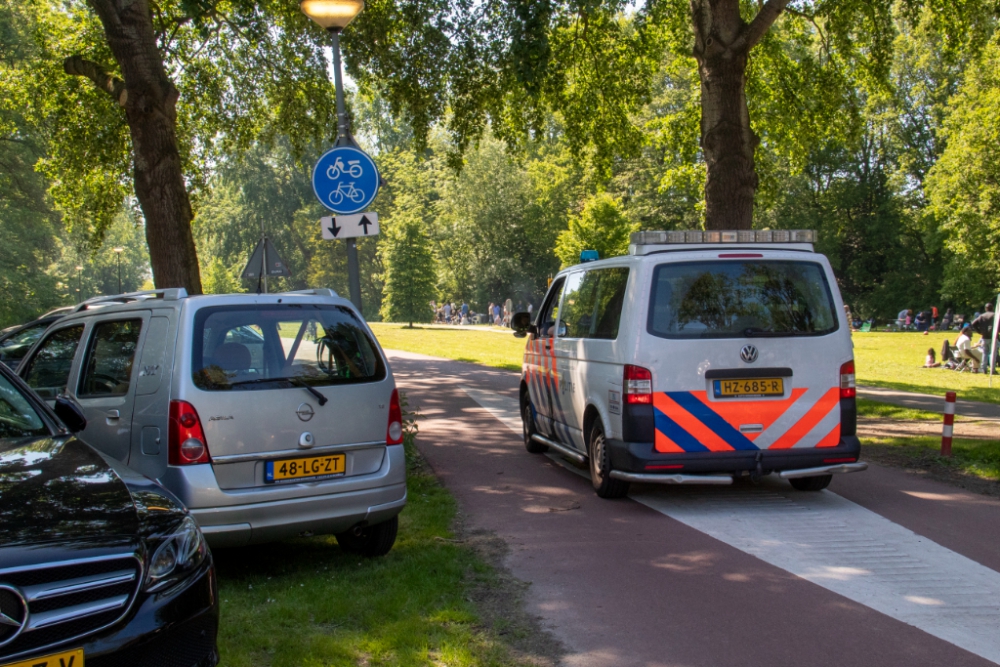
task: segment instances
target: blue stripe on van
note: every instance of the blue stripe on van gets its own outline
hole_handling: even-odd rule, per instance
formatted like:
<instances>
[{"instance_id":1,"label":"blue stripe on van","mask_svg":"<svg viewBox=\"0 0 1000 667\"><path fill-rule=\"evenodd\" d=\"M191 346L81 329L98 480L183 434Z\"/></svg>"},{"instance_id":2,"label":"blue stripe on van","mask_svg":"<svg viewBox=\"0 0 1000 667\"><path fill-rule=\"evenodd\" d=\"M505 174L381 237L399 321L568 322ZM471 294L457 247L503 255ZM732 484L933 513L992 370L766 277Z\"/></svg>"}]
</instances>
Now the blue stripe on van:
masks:
<instances>
[{"instance_id":1,"label":"blue stripe on van","mask_svg":"<svg viewBox=\"0 0 1000 667\"><path fill-rule=\"evenodd\" d=\"M736 450L751 451L760 450L757 446L690 392L666 392L668 396Z\"/></svg>"},{"instance_id":2,"label":"blue stripe on van","mask_svg":"<svg viewBox=\"0 0 1000 667\"><path fill-rule=\"evenodd\" d=\"M662 412L654 407L654 416L655 428L687 452L700 452L709 451L705 446L700 443L688 432Z\"/></svg>"}]
</instances>

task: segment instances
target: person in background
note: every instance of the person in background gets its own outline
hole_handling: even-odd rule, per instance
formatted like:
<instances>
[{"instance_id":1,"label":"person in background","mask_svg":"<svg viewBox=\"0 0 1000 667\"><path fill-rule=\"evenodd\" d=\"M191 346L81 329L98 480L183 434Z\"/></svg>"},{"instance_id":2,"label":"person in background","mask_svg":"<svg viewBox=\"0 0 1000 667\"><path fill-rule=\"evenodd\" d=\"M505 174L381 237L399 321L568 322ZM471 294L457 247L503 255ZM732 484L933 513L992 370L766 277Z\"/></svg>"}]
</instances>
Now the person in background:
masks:
<instances>
[{"instance_id":1,"label":"person in background","mask_svg":"<svg viewBox=\"0 0 1000 667\"><path fill-rule=\"evenodd\" d=\"M447 324L451 324L452 306L450 303L446 301L443 307L444 317L444 322Z\"/></svg>"},{"instance_id":2,"label":"person in background","mask_svg":"<svg viewBox=\"0 0 1000 667\"><path fill-rule=\"evenodd\" d=\"M981 344L984 350L984 359L993 360L991 361L995 366L995 354L990 349L992 340L995 315L993 303L986 303L984 312L972 321L971 326L973 331L982 337Z\"/></svg>"},{"instance_id":3,"label":"person in background","mask_svg":"<svg viewBox=\"0 0 1000 667\"><path fill-rule=\"evenodd\" d=\"M978 349L974 348L971 341L973 331L970 325L966 324L963 327L955 346L958 359L968 359L971 363L973 372L978 372L980 364L982 360L982 352Z\"/></svg>"},{"instance_id":4,"label":"person in background","mask_svg":"<svg viewBox=\"0 0 1000 667\"><path fill-rule=\"evenodd\" d=\"M914 322L915 330L924 332L924 334L928 334L929 320L926 311L921 311L917 313Z\"/></svg>"},{"instance_id":5,"label":"person in background","mask_svg":"<svg viewBox=\"0 0 1000 667\"><path fill-rule=\"evenodd\" d=\"M950 343L947 339L943 341L940 358L944 367L950 369L954 369L957 365L953 351Z\"/></svg>"},{"instance_id":6,"label":"person in background","mask_svg":"<svg viewBox=\"0 0 1000 667\"><path fill-rule=\"evenodd\" d=\"M905 327L908 323L908 319L909 309L903 309L898 313L897 320L897 327L901 329Z\"/></svg>"},{"instance_id":7,"label":"person in background","mask_svg":"<svg viewBox=\"0 0 1000 667\"><path fill-rule=\"evenodd\" d=\"M939 312L936 306L932 306L931 313L930 329L934 330L935 329L939 313Z\"/></svg>"},{"instance_id":8,"label":"person in background","mask_svg":"<svg viewBox=\"0 0 1000 667\"><path fill-rule=\"evenodd\" d=\"M936 361L935 354L935 350L929 347L925 361L924 368L936 368L942 365Z\"/></svg>"},{"instance_id":9,"label":"person in background","mask_svg":"<svg viewBox=\"0 0 1000 667\"><path fill-rule=\"evenodd\" d=\"M533 305L530 301L527 306L527 312L530 314L528 315L532 314L533 310Z\"/></svg>"},{"instance_id":10,"label":"person in background","mask_svg":"<svg viewBox=\"0 0 1000 667\"><path fill-rule=\"evenodd\" d=\"M851 311L849 306L845 302L844 306L845 316L846 317L849 329L853 330L854 328L853 323L853 319Z\"/></svg>"},{"instance_id":11,"label":"person in background","mask_svg":"<svg viewBox=\"0 0 1000 667\"><path fill-rule=\"evenodd\" d=\"M941 324L941 330L949 330L954 319L954 314L952 309L948 308L945 313L942 319Z\"/></svg>"},{"instance_id":12,"label":"person in background","mask_svg":"<svg viewBox=\"0 0 1000 667\"><path fill-rule=\"evenodd\" d=\"M462 317L463 319L467 319L469 311L469 307L465 301L463 301L461 307L461 311Z\"/></svg>"}]
</instances>

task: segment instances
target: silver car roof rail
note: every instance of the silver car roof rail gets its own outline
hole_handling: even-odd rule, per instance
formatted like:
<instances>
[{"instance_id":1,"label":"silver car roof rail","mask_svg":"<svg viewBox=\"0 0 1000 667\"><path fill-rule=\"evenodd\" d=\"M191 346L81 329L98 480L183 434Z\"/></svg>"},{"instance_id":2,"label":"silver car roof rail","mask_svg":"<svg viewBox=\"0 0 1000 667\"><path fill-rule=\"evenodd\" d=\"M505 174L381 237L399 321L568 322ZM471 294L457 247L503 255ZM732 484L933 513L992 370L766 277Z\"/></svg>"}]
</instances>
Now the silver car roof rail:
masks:
<instances>
[{"instance_id":1,"label":"silver car roof rail","mask_svg":"<svg viewBox=\"0 0 1000 667\"><path fill-rule=\"evenodd\" d=\"M295 294L311 296L316 296L339 297L339 296L333 289L327 288L309 288L311 289L299 290L295 290L282 293L285 294Z\"/></svg>"},{"instance_id":2,"label":"silver car roof rail","mask_svg":"<svg viewBox=\"0 0 1000 667\"><path fill-rule=\"evenodd\" d=\"M187 298L188 294L185 288L166 288L160 289L148 290L109 296L94 297L77 305L71 312L76 313L95 305L103 305L117 303L126 303L157 298L167 301L172 301Z\"/></svg>"}]
</instances>

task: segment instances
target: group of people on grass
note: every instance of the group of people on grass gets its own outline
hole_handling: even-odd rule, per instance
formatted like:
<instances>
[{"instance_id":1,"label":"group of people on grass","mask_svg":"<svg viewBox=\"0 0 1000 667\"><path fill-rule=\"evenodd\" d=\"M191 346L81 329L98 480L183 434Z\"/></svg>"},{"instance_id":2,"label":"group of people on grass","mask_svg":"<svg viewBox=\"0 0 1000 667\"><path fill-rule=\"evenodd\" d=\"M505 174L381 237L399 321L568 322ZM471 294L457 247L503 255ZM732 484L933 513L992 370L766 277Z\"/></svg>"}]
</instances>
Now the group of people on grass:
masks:
<instances>
[{"instance_id":1,"label":"group of people on grass","mask_svg":"<svg viewBox=\"0 0 1000 667\"><path fill-rule=\"evenodd\" d=\"M453 302L445 302L441 304L431 301L429 305L434 315L435 323L458 325L481 324L493 324L497 326L509 327L513 314L525 309L520 305L515 309L511 300L507 299L504 303L491 301L485 313L477 313L471 310L468 304L464 300L460 306ZM529 303L527 307L527 312L532 312L533 306Z\"/></svg>"},{"instance_id":2,"label":"group of people on grass","mask_svg":"<svg viewBox=\"0 0 1000 667\"><path fill-rule=\"evenodd\" d=\"M929 310L921 310L916 313L911 309L902 309L897 316L896 327L901 330L914 330L922 332L926 335L932 330L948 330L955 326L960 330L966 324L964 315L956 315L949 307L938 322L939 312L936 306L932 306Z\"/></svg>"},{"instance_id":3,"label":"group of people on grass","mask_svg":"<svg viewBox=\"0 0 1000 667\"><path fill-rule=\"evenodd\" d=\"M993 326L995 319L994 307L992 303L986 303L984 312L976 316L971 323L963 323L959 330L959 336L953 344L947 339L943 343L939 362L934 349L929 347L924 367L931 368L941 367L959 371L988 372L991 362L995 368L997 361L996 349L992 349ZM975 334L979 334L980 340L974 346L972 339Z\"/></svg>"}]
</instances>

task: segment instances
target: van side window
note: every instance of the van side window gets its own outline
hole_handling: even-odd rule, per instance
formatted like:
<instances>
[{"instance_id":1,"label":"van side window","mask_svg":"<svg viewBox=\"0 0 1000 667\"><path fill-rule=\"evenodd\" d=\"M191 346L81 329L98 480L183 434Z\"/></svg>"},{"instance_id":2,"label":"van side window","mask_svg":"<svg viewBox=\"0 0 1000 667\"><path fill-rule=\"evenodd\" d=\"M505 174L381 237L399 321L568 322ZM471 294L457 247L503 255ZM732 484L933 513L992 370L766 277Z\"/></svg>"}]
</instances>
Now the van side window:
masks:
<instances>
[{"instance_id":1,"label":"van side window","mask_svg":"<svg viewBox=\"0 0 1000 667\"><path fill-rule=\"evenodd\" d=\"M77 397L120 396L128 394L134 360L142 325L142 320L125 320L122 321L101 322L95 325L91 338Z\"/></svg>"},{"instance_id":2,"label":"van side window","mask_svg":"<svg viewBox=\"0 0 1000 667\"><path fill-rule=\"evenodd\" d=\"M541 311L537 322L538 334L538 338L548 338L552 337L554 333L555 323L559 315L559 306L562 289L565 279L561 278L553 284L549 292L548 297Z\"/></svg>"},{"instance_id":3,"label":"van side window","mask_svg":"<svg viewBox=\"0 0 1000 667\"><path fill-rule=\"evenodd\" d=\"M24 380L44 399L54 399L66 389L74 357L85 327L80 325L61 329L51 334L42 344L31 359L24 373Z\"/></svg>"},{"instance_id":4,"label":"van side window","mask_svg":"<svg viewBox=\"0 0 1000 667\"><path fill-rule=\"evenodd\" d=\"M629 271L627 267L601 268L571 275L568 279L563 304L561 323L565 324L563 336L570 338L586 338L612 340L617 339Z\"/></svg>"}]
</instances>

